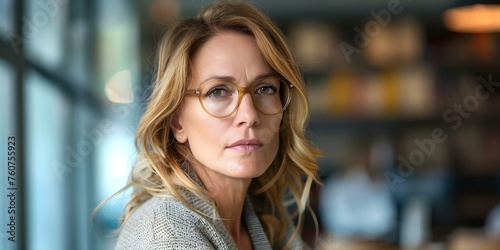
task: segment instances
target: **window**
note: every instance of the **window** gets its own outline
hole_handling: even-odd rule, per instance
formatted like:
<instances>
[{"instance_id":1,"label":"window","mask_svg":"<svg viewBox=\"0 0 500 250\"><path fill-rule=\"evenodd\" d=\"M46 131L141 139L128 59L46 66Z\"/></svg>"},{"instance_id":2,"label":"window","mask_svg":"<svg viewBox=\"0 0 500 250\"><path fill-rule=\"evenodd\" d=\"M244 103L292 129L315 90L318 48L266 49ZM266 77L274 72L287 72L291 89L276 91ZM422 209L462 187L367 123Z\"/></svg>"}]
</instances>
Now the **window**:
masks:
<instances>
[{"instance_id":1,"label":"window","mask_svg":"<svg viewBox=\"0 0 500 250\"><path fill-rule=\"evenodd\" d=\"M63 61L65 45L65 32L68 21L68 10L69 0L48 0L44 1L32 0L26 0L25 15L22 19L23 27L23 36L27 41L26 43L27 53L30 58L44 65L46 67L53 69L60 67Z\"/></svg>"},{"instance_id":2,"label":"window","mask_svg":"<svg viewBox=\"0 0 500 250\"><path fill-rule=\"evenodd\" d=\"M25 215L24 242L11 243L2 240L0 249L9 249L17 247L31 249L114 249L114 239L111 234L118 226L118 220L123 211L123 206L128 198L127 194L107 204L96 216L92 224L88 221L94 208L105 198L122 188L126 183L133 159L133 134L141 100L137 97L132 104L119 104L110 102L106 97L107 81L121 71L130 75L129 94L139 80L139 37L136 13L131 2L121 1L47 0L22 0L23 16L16 16L14 9L16 2L12 0L2 0L0 4L0 100L1 136L16 133L20 115L24 118L23 138L25 147L24 156L24 175ZM16 98L15 91L18 86L22 87L23 102L18 109L26 113L18 113L13 109ZM24 46L24 53L12 53L11 39L15 35ZM2 199L0 223L7 225L5 205L8 200ZM110 121L114 128L102 131L102 121ZM2 152L7 152L6 143L0 143ZM14 25L21 22L22 30L16 31ZM1 171L0 178L6 177L6 171ZM16 63L21 59L25 62L22 66ZM16 79L19 72L22 79ZM2 153L1 160L6 156Z\"/></svg>"},{"instance_id":3,"label":"window","mask_svg":"<svg viewBox=\"0 0 500 250\"><path fill-rule=\"evenodd\" d=\"M71 113L69 100L45 79L35 72L30 72L26 78L25 90L26 112L26 174L25 181L26 185L27 211L26 218L29 241L27 245L29 249L69 249L68 241L72 221L65 218L70 218L67 208L72 201L66 200L68 189L68 181L62 171L78 160L68 143L68 136L72 132L68 122Z\"/></svg>"},{"instance_id":4,"label":"window","mask_svg":"<svg viewBox=\"0 0 500 250\"><path fill-rule=\"evenodd\" d=\"M3 0L1 1L0 2L0 37L6 37L10 34L9 33L13 32L13 14L12 16L13 10L13 0Z\"/></svg>"},{"instance_id":5,"label":"window","mask_svg":"<svg viewBox=\"0 0 500 250\"><path fill-rule=\"evenodd\" d=\"M0 120L2 121L0 125L0 137L2 141L0 144L0 159L2 162L2 166L8 167L4 163L8 161L7 157L8 147L7 138L16 134L15 124L16 114L14 108L14 73L13 68L2 60L0 60ZM0 205L0 215L1 213L0 221L1 225L7 225L10 223L8 215L9 200L2 198ZM2 240L0 244L0 249L6 249L10 241L4 240L3 235L6 234L5 237L11 236L4 231L2 233ZM8 175L7 169L0 171L0 176L2 185L8 179L7 175ZM4 185L1 186L4 188Z\"/></svg>"}]
</instances>

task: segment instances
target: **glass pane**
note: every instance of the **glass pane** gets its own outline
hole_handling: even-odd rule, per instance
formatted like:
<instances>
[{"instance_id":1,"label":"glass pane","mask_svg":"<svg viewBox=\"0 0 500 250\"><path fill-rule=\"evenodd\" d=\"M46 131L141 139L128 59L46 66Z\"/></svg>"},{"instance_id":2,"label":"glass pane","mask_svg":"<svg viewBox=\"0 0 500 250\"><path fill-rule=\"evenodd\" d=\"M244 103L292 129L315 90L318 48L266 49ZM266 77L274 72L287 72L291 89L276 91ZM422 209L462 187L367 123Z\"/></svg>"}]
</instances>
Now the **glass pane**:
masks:
<instances>
[{"instance_id":1,"label":"glass pane","mask_svg":"<svg viewBox=\"0 0 500 250\"><path fill-rule=\"evenodd\" d=\"M95 169L96 177L94 185L96 187L95 204L98 204L115 193L126 185L132 164L134 160L134 138L132 134L126 132L126 128L122 123L115 120L104 118L99 123L93 131L93 136L103 135L102 143L96 147L96 160ZM103 206L96 215L94 223L94 230L100 237L100 241L101 245L113 245L116 239L114 233L119 226L119 219L123 214L125 205L130 197L128 192L120 194L107 202Z\"/></svg>"},{"instance_id":2,"label":"glass pane","mask_svg":"<svg viewBox=\"0 0 500 250\"><path fill-rule=\"evenodd\" d=\"M44 66L54 69L62 63L64 48L64 33L68 19L69 0L51 0L47 1L35 0L26 0L26 4L25 8L26 16L22 18L23 26L23 36L27 41L27 56L41 63Z\"/></svg>"},{"instance_id":3,"label":"glass pane","mask_svg":"<svg viewBox=\"0 0 500 250\"><path fill-rule=\"evenodd\" d=\"M62 66L62 72L66 79L72 79L71 83L83 88L89 88L88 82L90 81L88 66L93 64L90 63L93 52L89 51L90 45L88 40L89 30L89 22L82 17L73 19L70 28L66 33L68 49L64 52L64 62Z\"/></svg>"},{"instance_id":4,"label":"glass pane","mask_svg":"<svg viewBox=\"0 0 500 250\"><path fill-rule=\"evenodd\" d=\"M0 155L1 165L6 167L0 171L1 187L6 196L7 194L7 188L10 188L8 178L9 176L17 179L17 175L11 176L7 170L16 170L15 168L17 163L16 158L17 150L8 148L9 137L16 136L15 121L17 117L15 108L14 83L15 80L13 68L9 65L0 59L0 141ZM0 203L0 225L8 225L12 223L17 224L17 220L10 221L10 216L15 216L15 211L9 209L10 203L10 199L5 199L5 196L3 196ZM20 234L18 230L12 231L14 233L6 232L8 229L2 232L2 240L0 244L0 249L15 249L16 243L9 241L8 238ZM14 159L7 154L14 154ZM19 144L15 144L17 148Z\"/></svg>"},{"instance_id":5,"label":"glass pane","mask_svg":"<svg viewBox=\"0 0 500 250\"><path fill-rule=\"evenodd\" d=\"M75 250L96 249L99 244L92 236L100 237L90 231L93 223L89 223L90 214L96 205L92 201L93 201L95 186L92 180L93 176L93 168L95 164L95 157L98 146L102 144L103 139L103 135L94 128L98 123L98 119L94 112L83 102L77 102L74 104L73 115L74 122L70 132L73 140L66 147L72 148L74 156L80 161L71 166L72 171L65 172L63 178L70 186L71 193L66 199L73 223L69 226L72 232L74 238L71 242L70 248Z\"/></svg>"},{"instance_id":6,"label":"glass pane","mask_svg":"<svg viewBox=\"0 0 500 250\"><path fill-rule=\"evenodd\" d=\"M97 82L99 83L96 87L98 91L97 95L102 95L106 90L106 94L116 91L112 85L113 79L122 72L129 72L131 76L131 84L127 87L129 92L140 81L138 71L140 61L139 56L139 30L137 16L137 11L132 8L130 2L119 0L110 0L108 1L99 1L97 20L98 25L100 28L98 32L98 51L100 60L98 66L100 74ZM120 85L124 88L124 83Z\"/></svg>"},{"instance_id":7,"label":"glass pane","mask_svg":"<svg viewBox=\"0 0 500 250\"><path fill-rule=\"evenodd\" d=\"M64 97L62 93L53 87L43 78L37 74L30 72L26 78L25 92L26 108L26 176L25 183L26 197L28 233L29 237L27 243L28 249L68 249L68 243L71 219L67 208L71 203L65 199L68 195L67 190L68 183L66 171L71 171L78 162L78 157L67 140L67 136L70 131L69 122L71 112L69 100Z\"/></svg>"},{"instance_id":8,"label":"glass pane","mask_svg":"<svg viewBox=\"0 0 500 250\"><path fill-rule=\"evenodd\" d=\"M16 117L14 103L15 99L14 78L14 73L13 68L2 60L0 60L0 120L2 121L0 124L0 132L2 136L1 138L7 138L8 135L15 133L15 121ZM0 145L4 146L8 145L5 143L0 143Z\"/></svg>"},{"instance_id":9,"label":"glass pane","mask_svg":"<svg viewBox=\"0 0 500 250\"><path fill-rule=\"evenodd\" d=\"M0 36L5 37L10 33L13 32L13 0L3 0L1 1L0 2Z\"/></svg>"},{"instance_id":10,"label":"glass pane","mask_svg":"<svg viewBox=\"0 0 500 250\"><path fill-rule=\"evenodd\" d=\"M123 125L115 124L110 127L110 131L105 135L102 145L99 145L98 150L98 157L96 169L97 171L97 196L98 200L103 200L126 185L129 173L134 160L133 158L135 150L134 145L134 135L127 133L126 129ZM101 123L101 128L95 131L106 129L102 125L111 120L104 118ZM112 182L108 181L110 178L114 180Z\"/></svg>"}]
</instances>

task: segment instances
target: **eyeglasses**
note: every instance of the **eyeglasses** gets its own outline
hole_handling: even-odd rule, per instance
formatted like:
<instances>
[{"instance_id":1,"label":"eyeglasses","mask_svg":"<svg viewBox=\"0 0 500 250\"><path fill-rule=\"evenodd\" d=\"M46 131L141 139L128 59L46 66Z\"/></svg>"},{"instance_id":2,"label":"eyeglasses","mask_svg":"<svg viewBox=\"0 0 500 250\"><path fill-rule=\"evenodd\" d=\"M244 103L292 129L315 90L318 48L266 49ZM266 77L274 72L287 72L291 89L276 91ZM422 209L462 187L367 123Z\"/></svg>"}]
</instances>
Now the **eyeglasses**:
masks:
<instances>
[{"instance_id":1,"label":"eyeglasses","mask_svg":"<svg viewBox=\"0 0 500 250\"><path fill-rule=\"evenodd\" d=\"M225 118L235 113L238 108L245 93L249 93L253 102L254 107L262 114L271 115L277 114L283 112L289 104L291 99L291 90L295 86L287 82L284 78L277 76L269 76L257 80L248 87L241 87L231 80L223 79L216 79L210 80L200 86L199 88L187 90L186 95L197 95L201 105L205 112L214 117L219 118Z\"/></svg>"}]
</instances>

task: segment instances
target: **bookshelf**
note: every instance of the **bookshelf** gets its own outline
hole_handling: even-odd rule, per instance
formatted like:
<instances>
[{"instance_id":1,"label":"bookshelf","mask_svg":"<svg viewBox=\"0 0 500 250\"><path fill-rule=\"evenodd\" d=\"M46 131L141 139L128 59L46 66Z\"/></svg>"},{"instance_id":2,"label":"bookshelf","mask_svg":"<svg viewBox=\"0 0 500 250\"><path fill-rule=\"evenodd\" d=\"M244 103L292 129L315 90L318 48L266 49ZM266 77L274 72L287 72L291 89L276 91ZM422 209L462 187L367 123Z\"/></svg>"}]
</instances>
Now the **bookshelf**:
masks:
<instances>
[{"instance_id":1,"label":"bookshelf","mask_svg":"<svg viewBox=\"0 0 500 250\"><path fill-rule=\"evenodd\" d=\"M308 129L310 138L326 155L319 160L321 176L324 180L344 172L359 144L359 140L385 138L394 153L393 164L384 170L396 172L401 162L397 156L411 157L413 152L420 149L415 140L423 141L432 137L432 130L441 128L447 140L442 144L436 143L436 150L429 155L424 154L425 159L406 180L404 187L393 190L392 194L400 212L404 203L408 201L408 196L428 196L432 215L431 239L442 240L459 227L483 227L488 214L500 200L500 47L487 45L485 49L477 44L475 35L447 33L446 40L441 34L437 42L429 33L422 44L425 55L412 62L392 63L375 66L366 61L359 61L349 65L342 63L320 64L316 67L310 65L306 66L304 76L311 99L311 115ZM488 44L500 44L500 33L487 36ZM494 56L484 56L484 50L488 51ZM425 184L430 188L424 192Z\"/></svg>"}]
</instances>

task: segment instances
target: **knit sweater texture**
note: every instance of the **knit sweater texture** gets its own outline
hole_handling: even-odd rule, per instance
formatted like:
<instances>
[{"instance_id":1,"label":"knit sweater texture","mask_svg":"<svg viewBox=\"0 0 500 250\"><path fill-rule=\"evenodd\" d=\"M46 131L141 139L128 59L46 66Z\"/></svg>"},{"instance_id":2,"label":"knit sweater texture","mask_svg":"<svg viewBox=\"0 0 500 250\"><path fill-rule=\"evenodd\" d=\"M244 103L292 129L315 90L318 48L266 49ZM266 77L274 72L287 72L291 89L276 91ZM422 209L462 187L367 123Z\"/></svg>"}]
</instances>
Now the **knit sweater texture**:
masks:
<instances>
[{"instance_id":1,"label":"knit sweater texture","mask_svg":"<svg viewBox=\"0 0 500 250\"><path fill-rule=\"evenodd\" d=\"M143 249L211 249L232 250L237 248L224 224L216 210L209 204L195 196L183 194L184 198L196 209L207 215L215 215L217 219L209 218L196 212L177 199L153 197L140 206L128 219L119 235L116 250ZM244 203L243 216L252 244L253 250L282 249L283 245L271 247L251 202L247 196ZM296 237L290 249L308 249L299 237ZM295 228L291 223L287 228L285 242L289 239Z\"/></svg>"}]
</instances>

